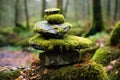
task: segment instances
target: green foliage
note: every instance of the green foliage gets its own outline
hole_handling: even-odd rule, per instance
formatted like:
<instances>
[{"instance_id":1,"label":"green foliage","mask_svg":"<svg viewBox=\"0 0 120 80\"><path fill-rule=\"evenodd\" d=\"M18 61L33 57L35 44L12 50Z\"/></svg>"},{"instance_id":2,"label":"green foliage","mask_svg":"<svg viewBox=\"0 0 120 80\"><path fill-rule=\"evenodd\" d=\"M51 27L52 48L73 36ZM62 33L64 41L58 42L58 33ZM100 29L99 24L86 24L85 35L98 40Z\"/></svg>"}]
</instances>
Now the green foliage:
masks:
<instances>
[{"instance_id":1,"label":"green foliage","mask_svg":"<svg viewBox=\"0 0 120 80\"><path fill-rule=\"evenodd\" d=\"M110 43L110 45L114 46L120 43L120 20L115 26L111 34Z\"/></svg>"},{"instance_id":2,"label":"green foliage","mask_svg":"<svg viewBox=\"0 0 120 80\"><path fill-rule=\"evenodd\" d=\"M47 23L54 24L59 24L64 23L65 19L63 15L61 14L53 14L49 15L45 15L45 17L44 18L49 22Z\"/></svg>"},{"instance_id":3,"label":"green foliage","mask_svg":"<svg viewBox=\"0 0 120 80\"><path fill-rule=\"evenodd\" d=\"M120 54L120 50L112 48L113 47L108 46L107 47L103 47L98 49L95 53L95 54L92 58L91 60L101 64L105 66L106 65L110 63L110 61L114 60L118 58L119 58Z\"/></svg>"},{"instance_id":4,"label":"green foliage","mask_svg":"<svg viewBox=\"0 0 120 80\"><path fill-rule=\"evenodd\" d=\"M89 47L91 46L92 42L88 39L80 37L67 35L65 36L63 37L65 38L59 39L52 39L54 38L50 39L46 39L44 38L40 35L36 35L32 37L32 39L31 37L29 41L30 45L34 45L41 48L41 49L46 50L52 50L56 48L54 47L59 47L61 49L68 50L73 49L71 50L75 49L79 49Z\"/></svg>"}]
</instances>

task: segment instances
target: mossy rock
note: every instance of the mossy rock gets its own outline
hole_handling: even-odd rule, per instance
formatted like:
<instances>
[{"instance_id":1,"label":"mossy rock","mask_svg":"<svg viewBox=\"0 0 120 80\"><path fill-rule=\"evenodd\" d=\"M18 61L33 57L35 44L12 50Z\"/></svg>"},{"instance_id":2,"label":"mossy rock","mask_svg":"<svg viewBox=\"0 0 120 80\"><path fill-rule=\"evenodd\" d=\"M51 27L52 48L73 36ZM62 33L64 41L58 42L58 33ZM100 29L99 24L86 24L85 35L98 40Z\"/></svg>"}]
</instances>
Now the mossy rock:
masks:
<instances>
[{"instance_id":1,"label":"mossy rock","mask_svg":"<svg viewBox=\"0 0 120 80\"><path fill-rule=\"evenodd\" d=\"M69 66L64 66L60 68L48 68L43 69L43 71L41 70L42 71L38 73L42 73L43 73L45 69L47 69L48 73L47 71L47 74L42 74L44 75L40 74L43 76L41 76L41 80L108 80L108 77L102 66L100 64L92 63L83 63L85 64L81 64L83 65L79 67L77 66L71 66L73 65Z\"/></svg>"},{"instance_id":2,"label":"mossy rock","mask_svg":"<svg viewBox=\"0 0 120 80\"><path fill-rule=\"evenodd\" d=\"M105 47L99 48L95 53L95 54L91 59L91 60L101 64L105 66L109 64L110 62L111 61L112 61L120 57L120 50L118 49L113 48L109 46L107 46Z\"/></svg>"},{"instance_id":3,"label":"mossy rock","mask_svg":"<svg viewBox=\"0 0 120 80\"><path fill-rule=\"evenodd\" d=\"M110 43L110 45L114 46L118 44L120 44L120 20L115 26L111 34Z\"/></svg>"},{"instance_id":4,"label":"mossy rock","mask_svg":"<svg viewBox=\"0 0 120 80\"><path fill-rule=\"evenodd\" d=\"M48 67L53 66L59 66L72 64L77 63L82 59L82 54L78 53L80 52L76 50L72 51L73 50L69 51L62 51L60 52L56 50L57 51L48 51L39 55L41 65L46 66L50 66Z\"/></svg>"},{"instance_id":5,"label":"mossy rock","mask_svg":"<svg viewBox=\"0 0 120 80\"><path fill-rule=\"evenodd\" d=\"M58 52L62 50L63 51L65 51L77 49L81 49L89 47L92 45L92 41L86 38L74 36L66 35L61 39L56 39L52 38L48 39L44 38L39 34L37 35L36 35L29 39L29 44L32 45L33 48L40 50L41 49L47 51L53 50L57 50Z\"/></svg>"},{"instance_id":6,"label":"mossy rock","mask_svg":"<svg viewBox=\"0 0 120 80\"><path fill-rule=\"evenodd\" d=\"M46 21L44 21L36 23L33 29L35 32L40 33L43 37L50 38L60 38L64 36L64 34L68 32L68 30L73 26L69 23L65 22L62 24L50 24Z\"/></svg>"},{"instance_id":7,"label":"mossy rock","mask_svg":"<svg viewBox=\"0 0 120 80\"><path fill-rule=\"evenodd\" d=\"M53 14L49 15L45 15L44 17L46 21L47 19L48 23L53 24L61 24L65 22L65 19L63 15L61 14Z\"/></svg>"},{"instance_id":8,"label":"mossy rock","mask_svg":"<svg viewBox=\"0 0 120 80\"><path fill-rule=\"evenodd\" d=\"M61 13L60 12L60 9L58 8L50 8L48 9L47 9L44 11L46 15L57 14Z\"/></svg>"}]
</instances>

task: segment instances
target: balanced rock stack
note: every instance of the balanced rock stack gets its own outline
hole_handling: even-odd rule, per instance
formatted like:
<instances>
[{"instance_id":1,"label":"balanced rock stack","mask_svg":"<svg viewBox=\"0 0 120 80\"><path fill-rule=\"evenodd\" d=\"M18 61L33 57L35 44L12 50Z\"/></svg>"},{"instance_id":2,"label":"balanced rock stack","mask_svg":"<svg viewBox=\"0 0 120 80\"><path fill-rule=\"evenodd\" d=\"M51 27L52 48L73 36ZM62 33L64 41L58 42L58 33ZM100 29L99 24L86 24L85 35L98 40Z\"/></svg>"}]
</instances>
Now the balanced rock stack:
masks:
<instances>
[{"instance_id":1,"label":"balanced rock stack","mask_svg":"<svg viewBox=\"0 0 120 80\"><path fill-rule=\"evenodd\" d=\"M92 42L88 39L80 37L68 35L65 35L69 30L71 28L71 24L67 22L65 22L65 19L63 15L61 14L60 13L60 9L56 8L45 9L45 15L44 17L45 21L41 21L35 24L34 29L33 27L34 31L35 32L39 33L37 34L31 38L30 38L29 42L32 47L38 50L42 50L45 52L39 55L39 56L41 63L41 65L46 66L57 66L68 65L72 64L77 63L82 59L84 54L82 54L79 52L81 48L82 49L87 48L91 46Z\"/></svg>"}]
</instances>

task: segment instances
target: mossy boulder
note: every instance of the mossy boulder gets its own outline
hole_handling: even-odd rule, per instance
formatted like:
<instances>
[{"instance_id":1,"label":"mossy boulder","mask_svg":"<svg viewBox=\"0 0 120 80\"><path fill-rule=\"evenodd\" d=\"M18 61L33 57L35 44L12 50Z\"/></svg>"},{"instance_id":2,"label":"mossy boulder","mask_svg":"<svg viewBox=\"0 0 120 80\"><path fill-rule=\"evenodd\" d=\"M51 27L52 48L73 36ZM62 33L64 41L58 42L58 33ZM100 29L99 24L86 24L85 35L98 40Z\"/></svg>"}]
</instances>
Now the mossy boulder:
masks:
<instances>
[{"instance_id":1,"label":"mossy boulder","mask_svg":"<svg viewBox=\"0 0 120 80\"><path fill-rule=\"evenodd\" d=\"M65 51L77 49L81 49L89 47L92 45L92 41L86 38L74 36L66 35L62 38L60 39L55 39L53 38L47 39L43 37L39 34L37 35L36 35L29 39L29 44L32 45L33 48L40 50L40 49L46 51L57 50L58 52L61 51Z\"/></svg>"},{"instance_id":2,"label":"mossy boulder","mask_svg":"<svg viewBox=\"0 0 120 80\"><path fill-rule=\"evenodd\" d=\"M110 45L114 46L118 44L120 44L120 20L115 26L111 34L110 43Z\"/></svg>"},{"instance_id":3,"label":"mossy boulder","mask_svg":"<svg viewBox=\"0 0 120 80\"><path fill-rule=\"evenodd\" d=\"M95 54L91 59L91 60L101 64L105 66L109 64L111 60L112 61L116 59L119 58L120 54L120 50L118 49L113 48L109 46L107 46L105 47L99 48L95 53Z\"/></svg>"},{"instance_id":4,"label":"mossy boulder","mask_svg":"<svg viewBox=\"0 0 120 80\"><path fill-rule=\"evenodd\" d=\"M46 68L42 68L38 71L37 69L37 73L38 73L42 76L38 77L41 79L39 80L108 80L108 77L102 66L100 64L92 63L85 63L83 64L81 65L83 66L72 66L74 65L69 66L65 66L58 68L50 68L44 67ZM46 70L46 74L44 74L45 72Z\"/></svg>"},{"instance_id":5,"label":"mossy boulder","mask_svg":"<svg viewBox=\"0 0 120 80\"><path fill-rule=\"evenodd\" d=\"M61 24L65 22L65 19L63 15L61 14L53 14L49 15L45 15L44 17L46 21L47 19L48 23L53 24Z\"/></svg>"},{"instance_id":6,"label":"mossy boulder","mask_svg":"<svg viewBox=\"0 0 120 80\"><path fill-rule=\"evenodd\" d=\"M46 21L44 21L36 23L33 29L35 32L40 33L43 37L50 38L60 38L64 36L64 34L68 32L68 30L73 26L69 23L65 22L62 24L50 24Z\"/></svg>"}]
</instances>

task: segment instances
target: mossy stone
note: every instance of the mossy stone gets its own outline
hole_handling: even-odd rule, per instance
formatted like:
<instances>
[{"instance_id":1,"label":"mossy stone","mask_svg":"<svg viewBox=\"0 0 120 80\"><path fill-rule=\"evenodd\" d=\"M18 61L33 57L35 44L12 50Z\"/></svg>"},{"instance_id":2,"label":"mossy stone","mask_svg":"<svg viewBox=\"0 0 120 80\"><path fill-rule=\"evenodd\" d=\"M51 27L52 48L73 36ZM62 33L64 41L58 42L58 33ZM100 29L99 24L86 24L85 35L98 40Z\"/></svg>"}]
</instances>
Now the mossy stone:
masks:
<instances>
[{"instance_id":1,"label":"mossy stone","mask_svg":"<svg viewBox=\"0 0 120 80\"><path fill-rule=\"evenodd\" d=\"M69 51L60 51L62 52L56 51L48 51L44 53L40 54L39 53L40 62L41 60L40 64L43 66L50 66L48 67L53 66L58 66L69 65L74 63L78 63L80 61L81 57L80 53L78 53L80 52L76 50L72 51L73 50Z\"/></svg>"},{"instance_id":2,"label":"mossy stone","mask_svg":"<svg viewBox=\"0 0 120 80\"><path fill-rule=\"evenodd\" d=\"M53 14L49 15L45 15L44 17L46 21L47 19L48 23L53 24L61 24L65 22L65 19L63 15L61 14Z\"/></svg>"},{"instance_id":3,"label":"mossy stone","mask_svg":"<svg viewBox=\"0 0 120 80\"><path fill-rule=\"evenodd\" d=\"M58 8L50 8L48 9L47 9L44 11L46 15L55 14L59 14L60 13L60 9Z\"/></svg>"},{"instance_id":4,"label":"mossy stone","mask_svg":"<svg viewBox=\"0 0 120 80\"><path fill-rule=\"evenodd\" d=\"M110 43L110 45L114 46L118 44L120 44L120 20L115 26L111 34Z\"/></svg>"},{"instance_id":5,"label":"mossy stone","mask_svg":"<svg viewBox=\"0 0 120 80\"><path fill-rule=\"evenodd\" d=\"M94 63L85 63L81 65L83 66L79 67L70 65L71 66L64 66L60 68L54 68L56 69L52 68L44 68L48 70L48 73L45 75L43 75L40 77L44 76L45 78L45 76L49 78L49 80L108 80L108 77L105 71L101 65L93 62ZM41 73L45 70L43 68L43 71ZM45 79L40 79L43 80Z\"/></svg>"},{"instance_id":6,"label":"mossy stone","mask_svg":"<svg viewBox=\"0 0 120 80\"><path fill-rule=\"evenodd\" d=\"M62 24L50 24L46 21L44 21L36 23L33 29L35 32L40 33L43 37L50 38L60 38L64 36L64 34L68 32L68 30L73 26L69 23L65 22Z\"/></svg>"},{"instance_id":7,"label":"mossy stone","mask_svg":"<svg viewBox=\"0 0 120 80\"><path fill-rule=\"evenodd\" d=\"M46 51L57 50L59 52L60 51L64 51L65 49L65 51L77 49L83 49L91 46L92 45L92 41L86 38L74 36L66 35L62 38L60 39L55 39L53 38L47 39L43 37L39 34L37 35L36 35L29 39L29 44L33 46L32 47L36 49L41 50L41 49Z\"/></svg>"},{"instance_id":8,"label":"mossy stone","mask_svg":"<svg viewBox=\"0 0 120 80\"><path fill-rule=\"evenodd\" d=\"M119 58L120 54L120 50L113 48L109 46L107 46L105 47L99 48L95 53L93 57L92 56L91 60L101 64L105 66L109 64L110 62L111 61L116 59Z\"/></svg>"}]
</instances>

